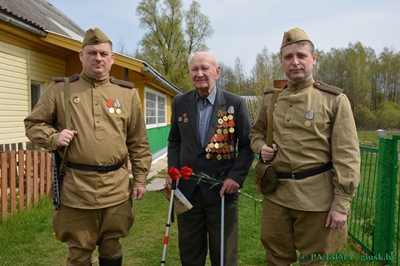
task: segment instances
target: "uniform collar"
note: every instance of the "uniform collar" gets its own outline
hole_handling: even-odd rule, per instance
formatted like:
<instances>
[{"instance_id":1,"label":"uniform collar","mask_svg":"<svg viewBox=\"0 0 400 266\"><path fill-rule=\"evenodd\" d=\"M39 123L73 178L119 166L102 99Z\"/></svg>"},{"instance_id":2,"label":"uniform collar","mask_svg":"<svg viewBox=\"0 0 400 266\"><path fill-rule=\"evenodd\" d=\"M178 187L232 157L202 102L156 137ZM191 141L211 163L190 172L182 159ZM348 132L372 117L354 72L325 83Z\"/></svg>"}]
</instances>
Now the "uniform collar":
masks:
<instances>
[{"instance_id":1,"label":"uniform collar","mask_svg":"<svg viewBox=\"0 0 400 266\"><path fill-rule=\"evenodd\" d=\"M302 81L298 82L291 82L289 79L288 84L288 89L291 90L301 90L314 85L314 80L312 76L310 76L310 77Z\"/></svg>"},{"instance_id":2,"label":"uniform collar","mask_svg":"<svg viewBox=\"0 0 400 266\"><path fill-rule=\"evenodd\" d=\"M100 80L87 74L83 69L80 75L84 80L94 84L95 87L102 85L108 82L109 78L109 76L108 76L105 78Z\"/></svg>"}]
</instances>

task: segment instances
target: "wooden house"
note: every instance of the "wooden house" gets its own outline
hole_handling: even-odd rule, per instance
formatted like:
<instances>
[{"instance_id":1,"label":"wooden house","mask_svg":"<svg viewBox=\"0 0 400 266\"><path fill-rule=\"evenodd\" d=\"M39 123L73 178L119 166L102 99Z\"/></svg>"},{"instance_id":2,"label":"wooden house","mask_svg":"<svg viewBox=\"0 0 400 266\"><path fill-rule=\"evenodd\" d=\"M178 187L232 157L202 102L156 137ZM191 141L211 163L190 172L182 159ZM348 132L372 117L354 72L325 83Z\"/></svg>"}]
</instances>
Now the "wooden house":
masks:
<instances>
[{"instance_id":1,"label":"wooden house","mask_svg":"<svg viewBox=\"0 0 400 266\"><path fill-rule=\"evenodd\" d=\"M78 26L59 10L45 0L28 0L20 1L0 0L0 150L9 145L14 145L18 143L25 143L29 141L25 135L23 120L30 112L54 76L69 76L82 71L82 67L79 56L85 31ZM110 73L113 77L134 83L142 101L143 117L146 123L153 159L166 153L167 139L170 127L171 107L173 97L182 91L162 76L147 63L115 52L115 61Z\"/></svg>"}]
</instances>

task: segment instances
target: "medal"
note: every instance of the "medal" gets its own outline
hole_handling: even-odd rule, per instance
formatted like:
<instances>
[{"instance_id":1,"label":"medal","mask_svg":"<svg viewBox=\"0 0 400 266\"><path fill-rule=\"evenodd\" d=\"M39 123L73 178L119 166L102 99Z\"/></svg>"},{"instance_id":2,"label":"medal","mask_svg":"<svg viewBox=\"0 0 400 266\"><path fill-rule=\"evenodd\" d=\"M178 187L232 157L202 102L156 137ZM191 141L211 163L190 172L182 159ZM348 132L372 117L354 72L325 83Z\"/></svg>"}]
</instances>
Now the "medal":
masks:
<instances>
[{"instance_id":1,"label":"medal","mask_svg":"<svg viewBox=\"0 0 400 266\"><path fill-rule=\"evenodd\" d=\"M121 109L120 109L122 105L120 101L121 100L116 99L115 101L114 99L114 104L116 108L115 112L117 113L115 114L121 114Z\"/></svg>"},{"instance_id":2,"label":"medal","mask_svg":"<svg viewBox=\"0 0 400 266\"><path fill-rule=\"evenodd\" d=\"M306 120L307 119L304 123L304 124L306 127L310 127L312 123L311 120L315 119L314 118L314 111L312 110L308 110L305 115Z\"/></svg>"},{"instance_id":3,"label":"medal","mask_svg":"<svg viewBox=\"0 0 400 266\"><path fill-rule=\"evenodd\" d=\"M109 112L112 114L115 112L113 100L112 99L108 99L107 101L107 105L109 108Z\"/></svg>"},{"instance_id":4,"label":"medal","mask_svg":"<svg viewBox=\"0 0 400 266\"><path fill-rule=\"evenodd\" d=\"M73 102L77 104L80 102L80 98L77 96L76 95L73 99Z\"/></svg>"}]
</instances>

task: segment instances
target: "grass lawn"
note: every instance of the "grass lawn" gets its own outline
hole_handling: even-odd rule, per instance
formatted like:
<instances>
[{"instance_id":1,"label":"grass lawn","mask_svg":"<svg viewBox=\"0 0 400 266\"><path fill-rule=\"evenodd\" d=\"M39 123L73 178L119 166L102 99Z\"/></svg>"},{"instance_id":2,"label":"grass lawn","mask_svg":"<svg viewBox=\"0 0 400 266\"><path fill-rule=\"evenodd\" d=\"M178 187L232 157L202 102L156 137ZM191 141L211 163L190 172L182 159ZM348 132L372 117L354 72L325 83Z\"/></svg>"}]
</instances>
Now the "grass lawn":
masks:
<instances>
[{"instance_id":1,"label":"grass lawn","mask_svg":"<svg viewBox=\"0 0 400 266\"><path fill-rule=\"evenodd\" d=\"M39 265L43 266L50 265L54 266L65 265L67 250L67 245L58 241L55 237L51 224L51 218L53 207L50 200L44 199L37 206L28 211L19 212L5 221L0 222L0 266L11 265ZM141 265L145 266L160 265L169 204L162 194L157 191L153 192L149 191L143 201L135 201L136 217L129 236L121 240L124 254L123 265ZM241 195L239 202L239 265L248 266L265 265L265 253L261 243L259 235L261 220L262 203ZM335 261L331 261L328 265L360 265L360 259L363 254L361 249L350 240L340 253L343 257ZM176 222L171 225L169 241L167 252L166 265L180 265L177 244L177 226ZM257 199L261 199L261 195L255 195L255 187L253 181L253 168L245 182L244 191ZM93 256L93 265L98 265L96 251ZM344 256L351 256L353 260L343 260ZM378 265L373 263L362 263L362 265ZM155 177L165 176L165 173L160 173ZM211 265L208 261L206 265Z\"/></svg>"},{"instance_id":2,"label":"grass lawn","mask_svg":"<svg viewBox=\"0 0 400 266\"><path fill-rule=\"evenodd\" d=\"M359 142L361 146L365 146L378 147L379 145L379 139L377 131L358 131L358 134ZM386 133L386 137L388 138L392 138L393 135L400 135L400 131L387 131ZM399 140L398 147L400 150L400 142Z\"/></svg>"}]
</instances>

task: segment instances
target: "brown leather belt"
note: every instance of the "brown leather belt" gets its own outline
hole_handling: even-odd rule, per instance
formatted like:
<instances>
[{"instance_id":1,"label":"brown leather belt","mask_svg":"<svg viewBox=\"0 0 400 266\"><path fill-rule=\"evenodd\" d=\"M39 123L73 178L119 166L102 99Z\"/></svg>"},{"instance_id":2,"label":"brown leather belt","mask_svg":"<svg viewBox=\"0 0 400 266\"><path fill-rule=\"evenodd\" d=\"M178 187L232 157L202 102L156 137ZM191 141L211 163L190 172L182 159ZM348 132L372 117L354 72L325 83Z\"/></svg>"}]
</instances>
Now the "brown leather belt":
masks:
<instances>
[{"instance_id":1,"label":"brown leather belt","mask_svg":"<svg viewBox=\"0 0 400 266\"><path fill-rule=\"evenodd\" d=\"M305 170L297 170L293 171L290 173L277 173L278 177L278 179L291 179L298 180L306 178L310 176L314 176L315 175L320 174L329 170L333 167L332 161L331 161L327 163L326 164L319 167L309 169Z\"/></svg>"},{"instance_id":2,"label":"brown leather belt","mask_svg":"<svg viewBox=\"0 0 400 266\"><path fill-rule=\"evenodd\" d=\"M117 170L123 166L125 162L125 158L119 162L115 164L105 165L94 165L80 164L67 161L66 164L67 167L76 169L80 170L89 171L106 172L114 171Z\"/></svg>"}]
</instances>

